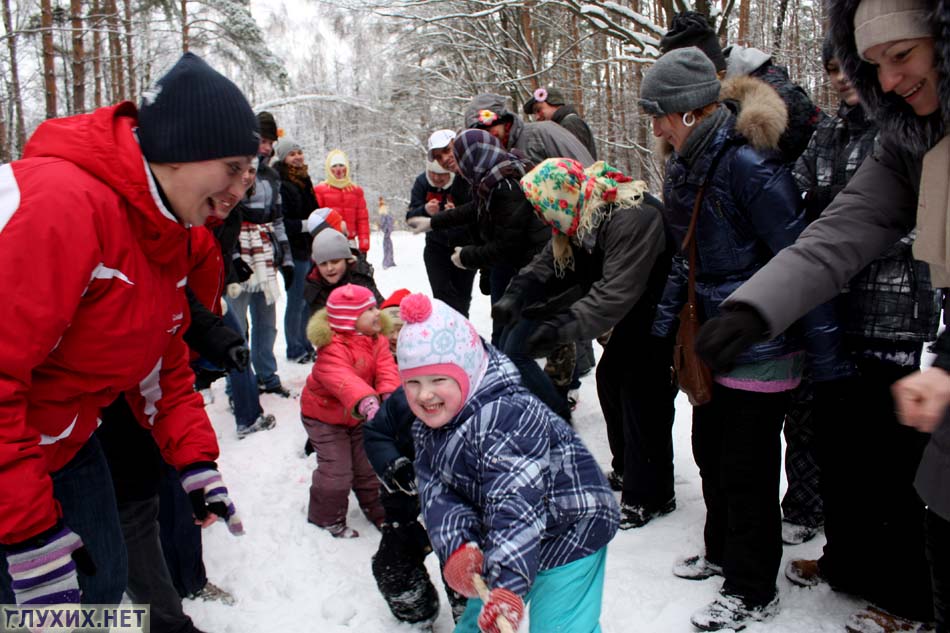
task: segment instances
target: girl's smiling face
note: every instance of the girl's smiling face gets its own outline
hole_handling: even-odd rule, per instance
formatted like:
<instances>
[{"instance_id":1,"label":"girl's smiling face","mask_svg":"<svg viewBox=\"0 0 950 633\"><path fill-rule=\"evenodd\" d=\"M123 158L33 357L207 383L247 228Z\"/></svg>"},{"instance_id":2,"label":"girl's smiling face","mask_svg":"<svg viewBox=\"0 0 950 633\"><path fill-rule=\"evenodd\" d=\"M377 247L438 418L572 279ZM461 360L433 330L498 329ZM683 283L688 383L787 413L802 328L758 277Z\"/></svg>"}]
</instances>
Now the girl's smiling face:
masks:
<instances>
[{"instance_id":1,"label":"girl's smiling face","mask_svg":"<svg viewBox=\"0 0 950 633\"><path fill-rule=\"evenodd\" d=\"M414 415L430 428L435 429L442 427L454 418L463 405L461 388L456 380L446 375L435 374L415 376L404 382L404 388L410 408Z\"/></svg>"},{"instance_id":2,"label":"girl's smiling face","mask_svg":"<svg viewBox=\"0 0 950 633\"><path fill-rule=\"evenodd\" d=\"M939 77L935 63L935 49L933 37L899 40L878 44L864 51L864 57L877 67L878 80L883 93L891 92L904 99L912 108L917 116L927 116L937 111L940 106L938 90Z\"/></svg>"},{"instance_id":3,"label":"girl's smiling face","mask_svg":"<svg viewBox=\"0 0 950 633\"><path fill-rule=\"evenodd\" d=\"M381 331L380 311L376 306L372 306L363 312L357 319L355 323L355 328L357 332L369 336L377 334Z\"/></svg>"}]
</instances>

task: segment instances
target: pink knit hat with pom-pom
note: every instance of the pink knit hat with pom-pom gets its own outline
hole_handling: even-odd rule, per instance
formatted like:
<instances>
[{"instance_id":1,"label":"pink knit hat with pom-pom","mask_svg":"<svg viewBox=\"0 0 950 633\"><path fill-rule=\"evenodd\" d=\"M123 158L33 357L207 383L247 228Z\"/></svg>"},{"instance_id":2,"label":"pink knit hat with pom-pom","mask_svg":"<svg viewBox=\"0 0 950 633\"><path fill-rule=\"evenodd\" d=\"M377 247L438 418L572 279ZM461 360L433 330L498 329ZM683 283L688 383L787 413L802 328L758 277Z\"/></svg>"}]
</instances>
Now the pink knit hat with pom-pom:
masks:
<instances>
[{"instance_id":1,"label":"pink knit hat with pom-pom","mask_svg":"<svg viewBox=\"0 0 950 633\"><path fill-rule=\"evenodd\" d=\"M398 337L397 355L400 377L403 382L420 375L446 375L454 379L460 386L463 403L467 402L469 397L478 387L486 371L488 357L483 342L470 322L459 313L441 301L419 293L406 296L400 304L400 316L405 323Z\"/></svg>"}]
</instances>

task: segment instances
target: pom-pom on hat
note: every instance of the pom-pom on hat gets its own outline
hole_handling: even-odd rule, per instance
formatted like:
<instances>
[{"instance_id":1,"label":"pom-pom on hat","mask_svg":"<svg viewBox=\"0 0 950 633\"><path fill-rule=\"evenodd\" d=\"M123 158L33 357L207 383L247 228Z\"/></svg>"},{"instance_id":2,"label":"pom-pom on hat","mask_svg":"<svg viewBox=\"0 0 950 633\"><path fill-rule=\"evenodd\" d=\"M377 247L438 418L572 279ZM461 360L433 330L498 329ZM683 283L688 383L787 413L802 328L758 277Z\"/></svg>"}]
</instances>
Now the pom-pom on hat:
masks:
<instances>
[{"instance_id":1,"label":"pom-pom on hat","mask_svg":"<svg viewBox=\"0 0 950 633\"><path fill-rule=\"evenodd\" d=\"M695 11L685 11L674 15L670 28L660 41L660 48L663 53L680 48L693 46L699 48L713 63L717 71L726 71L727 63L717 35L705 16Z\"/></svg>"},{"instance_id":2,"label":"pom-pom on hat","mask_svg":"<svg viewBox=\"0 0 950 633\"><path fill-rule=\"evenodd\" d=\"M458 312L439 300L417 293L403 298L400 305L400 315L404 323L397 342L397 355L400 377L403 382L420 375L445 375L454 379L460 387L463 404L467 402L470 395L476 391L486 371L488 358L483 342L470 322Z\"/></svg>"},{"instance_id":3,"label":"pom-pom on hat","mask_svg":"<svg viewBox=\"0 0 950 633\"><path fill-rule=\"evenodd\" d=\"M347 284L333 290L328 297L326 308L330 328L336 332L355 332L355 323L362 313L368 309L376 306L376 300L371 290L365 287L352 284Z\"/></svg>"},{"instance_id":4,"label":"pom-pom on hat","mask_svg":"<svg viewBox=\"0 0 950 633\"><path fill-rule=\"evenodd\" d=\"M151 87L143 92L139 110L137 136L146 161L157 163L195 162L235 156L255 156L261 139L258 119L246 98L237 86L193 53L185 53L174 66Z\"/></svg>"}]
</instances>

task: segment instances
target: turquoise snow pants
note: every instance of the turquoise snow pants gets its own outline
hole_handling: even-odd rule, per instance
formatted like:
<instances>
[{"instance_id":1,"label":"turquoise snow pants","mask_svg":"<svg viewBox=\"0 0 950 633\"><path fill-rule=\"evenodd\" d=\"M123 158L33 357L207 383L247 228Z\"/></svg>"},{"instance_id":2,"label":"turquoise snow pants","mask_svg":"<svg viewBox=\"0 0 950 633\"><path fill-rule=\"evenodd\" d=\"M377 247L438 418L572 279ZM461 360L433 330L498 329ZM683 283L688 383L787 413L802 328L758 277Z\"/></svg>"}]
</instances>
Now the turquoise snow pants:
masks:
<instances>
[{"instance_id":1,"label":"turquoise snow pants","mask_svg":"<svg viewBox=\"0 0 950 633\"><path fill-rule=\"evenodd\" d=\"M538 573L534 583L527 595L526 601L530 610L530 633L602 633L599 622L603 593L606 553L605 547L595 553L568 564ZM481 599L472 598L454 630L455 633L479 633L477 622L482 606Z\"/></svg>"}]
</instances>

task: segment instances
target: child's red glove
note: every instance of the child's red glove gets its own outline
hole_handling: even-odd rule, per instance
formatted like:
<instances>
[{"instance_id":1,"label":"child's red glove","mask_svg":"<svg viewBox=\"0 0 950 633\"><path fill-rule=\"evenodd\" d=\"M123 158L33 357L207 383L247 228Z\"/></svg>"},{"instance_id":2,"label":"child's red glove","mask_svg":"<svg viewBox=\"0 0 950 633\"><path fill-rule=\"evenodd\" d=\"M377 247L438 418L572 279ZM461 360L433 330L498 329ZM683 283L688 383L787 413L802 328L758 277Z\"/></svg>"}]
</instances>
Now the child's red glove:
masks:
<instances>
[{"instance_id":1,"label":"child's red glove","mask_svg":"<svg viewBox=\"0 0 950 633\"><path fill-rule=\"evenodd\" d=\"M476 543L471 542L461 546L451 554L447 560L443 570L444 577L449 586L457 592L468 598L478 597L478 592L474 585L473 576L481 575L484 562L483 554Z\"/></svg>"},{"instance_id":2,"label":"child's red glove","mask_svg":"<svg viewBox=\"0 0 950 633\"><path fill-rule=\"evenodd\" d=\"M484 604L478 619L478 628L485 633L500 633L497 623L499 616L504 618L511 626L512 630L517 631L524 611L524 602L518 595L504 588L498 588L490 591L488 602Z\"/></svg>"}]
</instances>

